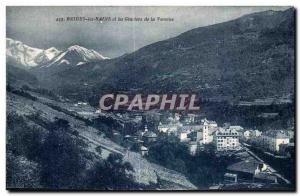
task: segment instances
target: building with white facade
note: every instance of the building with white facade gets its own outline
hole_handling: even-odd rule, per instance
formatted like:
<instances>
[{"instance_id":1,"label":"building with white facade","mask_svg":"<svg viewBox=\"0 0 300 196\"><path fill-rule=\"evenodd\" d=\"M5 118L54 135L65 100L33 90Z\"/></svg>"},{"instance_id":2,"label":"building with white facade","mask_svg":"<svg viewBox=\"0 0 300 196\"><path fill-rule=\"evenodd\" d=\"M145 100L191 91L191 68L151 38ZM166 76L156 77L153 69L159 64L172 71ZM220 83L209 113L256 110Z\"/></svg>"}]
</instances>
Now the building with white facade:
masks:
<instances>
[{"instance_id":1,"label":"building with white facade","mask_svg":"<svg viewBox=\"0 0 300 196\"><path fill-rule=\"evenodd\" d=\"M173 133L177 133L180 128L183 127L182 123L178 122L172 122L174 123L165 124L159 123L158 130L160 132L169 134Z\"/></svg>"},{"instance_id":2,"label":"building with white facade","mask_svg":"<svg viewBox=\"0 0 300 196\"><path fill-rule=\"evenodd\" d=\"M201 120L202 128L202 141L203 139L202 143L204 144L208 144L213 142L213 134L216 130L218 126L216 122L214 121L209 121L205 118L206 119Z\"/></svg>"},{"instance_id":3,"label":"building with white facade","mask_svg":"<svg viewBox=\"0 0 300 196\"><path fill-rule=\"evenodd\" d=\"M198 115L192 114L187 114L187 116L185 118L185 122L189 124L196 122L195 121L195 117Z\"/></svg>"},{"instance_id":4,"label":"building with white facade","mask_svg":"<svg viewBox=\"0 0 300 196\"><path fill-rule=\"evenodd\" d=\"M262 134L261 138L263 147L272 152L279 152L280 146L282 144L289 144L290 140L289 136L282 130L270 130L272 131L268 131Z\"/></svg>"},{"instance_id":5,"label":"building with white facade","mask_svg":"<svg viewBox=\"0 0 300 196\"><path fill-rule=\"evenodd\" d=\"M244 130L241 135L243 136L243 139L248 140L255 140L256 138L261 136L262 134L262 132L258 130L254 130L250 129L248 130Z\"/></svg>"},{"instance_id":6,"label":"building with white facade","mask_svg":"<svg viewBox=\"0 0 300 196\"><path fill-rule=\"evenodd\" d=\"M247 140L249 140L251 138L251 134L252 136L251 130L247 130L243 132L243 137Z\"/></svg>"},{"instance_id":7,"label":"building with white facade","mask_svg":"<svg viewBox=\"0 0 300 196\"><path fill-rule=\"evenodd\" d=\"M196 154L198 150L198 143L195 141L190 141L188 147L189 147L189 151L191 155L196 155Z\"/></svg>"},{"instance_id":8,"label":"building with white facade","mask_svg":"<svg viewBox=\"0 0 300 196\"><path fill-rule=\"evenodd\" d=\"M208 144L212 142L213 140L213 136L210 134L208 121L205 119L203 122L203 131L202 129L203 133L203 144Z\"/></svg>"},{"instance_id":9,"label":"building with white facade","mask_svg":"<svg viewBox=\"0 0 300 196\"><path fill-rule=\"evenodd\" d=\"M143 156L148 155L148 148L144 146L142 146L140 147L140 151L142 155Z\"/></svg>"},{"instance_id":10,"label":"building with white facade","mask_svg":"<svg viewBox=\"0 0 300 196\"><path fill-rule=\"evenodd\" d=\"M179 138L181 142L183 142L188 141L189 137L188 139L188 132L186 131L181 131L183 132L179 133Z\"/></svg>"},{"instance_id":11,"label":"building with white facade","mask_svg":"<svg viewBox=\"0 0 300 196\"><path fill-rule=\"evenodd\" d=\"M231 150L235 150L239 149L240 144L239 141L239 135L237 131L235 130L220 128L215 132L214 142L218 151Z\"/></svg>"},{"instance_id":12,"label":"building with white facade","mask_svg":"<svg viewBox=\"0 0 300 196\"><path fill-rule=\"evenodd\" d=\"M253 135L254 133L254 137L260 137L262 134L262 132L258 130L254 130Z\"/></svg>"}]
</instances>

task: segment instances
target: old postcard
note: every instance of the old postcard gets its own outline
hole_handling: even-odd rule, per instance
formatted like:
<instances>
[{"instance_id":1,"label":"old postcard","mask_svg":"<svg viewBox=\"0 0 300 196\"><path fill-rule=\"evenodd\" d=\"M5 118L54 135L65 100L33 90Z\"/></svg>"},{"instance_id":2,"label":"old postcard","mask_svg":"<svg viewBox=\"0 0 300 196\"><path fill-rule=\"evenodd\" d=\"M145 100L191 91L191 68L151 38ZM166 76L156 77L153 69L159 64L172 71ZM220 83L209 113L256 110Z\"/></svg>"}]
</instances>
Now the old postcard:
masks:
<instances>
[{"instance_id":1,"label":"old postcard","mask_svg":"<svg viewBox=\"0 0 300 196\"><path fill-rule=\"evenodd\" d=\"M295 159L295 30L295 9L291 7L92 7L45 6L35 7L7 6L6 11L6 97L7 103L6 158L6 186L8 190L44 190L145 191L149 190L162 191L295 191L296 170Z\"/></svg>"}]
</instances>

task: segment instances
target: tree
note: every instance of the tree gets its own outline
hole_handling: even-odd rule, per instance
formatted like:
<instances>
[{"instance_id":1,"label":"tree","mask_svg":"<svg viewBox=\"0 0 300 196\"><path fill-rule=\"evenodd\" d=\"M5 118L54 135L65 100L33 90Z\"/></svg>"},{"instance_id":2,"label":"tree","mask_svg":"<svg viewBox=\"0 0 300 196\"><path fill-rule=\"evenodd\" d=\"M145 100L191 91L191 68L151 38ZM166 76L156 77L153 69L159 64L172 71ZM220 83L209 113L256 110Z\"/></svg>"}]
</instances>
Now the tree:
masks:
<instances>
[{"instance_id":1,"label":"tree","mask_svg":"<svg viewBox=\"0 0 300 196\"><path fill-rule=\"evenodd\" d=\"M174 136L163 136L159 138L159 139L156 143L150 146L149 150L148 159L153 162L157 163L171 169L184 173L186 173L187 169L186 168L185 161L188 157L188 151L187 146L182 143L179 142L179 139Z\"/></svg>"},{"instance_id":2,"label":"tree","mask_svg":"<svg viewBox=\"0 0 300 196\"><path fill-rule=\"evenodd\" d=\"M98 152L101 156L102 150L101 146L98 146L95 148L96 152Z\"/></svg>"},{"instance_id":3,"label":"tree","mask_svg":"<svg viewBox=\"0 0 300 196\"><path fill-rule=\"evenodd\" d=\"M45 140L41 152L40 162L41 166L41 183L44 187L53 189L64 188L78 188L80 177L81 172L84 167L84 163L81 158L79 154L79 149L76 144L74 139L68 135L69 124L68 121L61 119L57 119L50 127L52 127L49 134Z\"/></svg>"},{"instance_id":4,"label":"tree","mask_svg":"<svg viewBox=\"0 0 300 196\"><path fill-rule=\"evenodd\" d=\"M88 183L87 188L91 189L100 190L125 190L134 189L137 185L132 181L132 177L133 176L128 173L133 170L132 166L127 162L123 163L122 156L118 154L110 154L106 161L104 160L95 164L93 168L88 171L87 175L88 179Z\"/></svg>"},{"instance_id":5,"label":"tree","mask_svg":"<svg viewBox=\"0 0 300 196\"><path fill-rule=\"evenodd\" d=\"M31 126L27 125L24 118L20 116L16 115L8 115L7 118L7 126L8 124L7 133L7 150L9 150L16 155L20 155L24 156L30 160L36 161L37 160L40 153L40 149L42 144L42 134L40 129L35 126Z\"/></svg>"}]
</instances>

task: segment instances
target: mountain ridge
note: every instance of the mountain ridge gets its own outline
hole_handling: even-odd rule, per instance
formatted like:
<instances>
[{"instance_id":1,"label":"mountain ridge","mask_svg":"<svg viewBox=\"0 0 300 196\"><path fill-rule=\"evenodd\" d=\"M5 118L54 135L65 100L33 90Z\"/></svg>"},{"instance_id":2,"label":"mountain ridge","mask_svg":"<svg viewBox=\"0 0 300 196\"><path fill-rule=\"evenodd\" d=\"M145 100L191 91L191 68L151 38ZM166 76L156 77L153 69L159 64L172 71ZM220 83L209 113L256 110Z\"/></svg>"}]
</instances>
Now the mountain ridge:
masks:
<instances>
[{"instance_id":1,"label":"mountain ridge","mask_svg":"<svg viewBox=\"0 0 300 196\"><path fill-rule=\"evenodd\" d=\"M104 56L100 54L96 51L92 49L90 50L79 45L75 45L68 47L65 51L61 51L55 48L56 47L51 47L47 49L43 49L35 48L29 46L20 41L14 40L10 38L6 38L6 58L8 64L16 65L20 67L29 68L38 68L49 67L56 64L56 65L67 64L65 65L73 64L80 65L88 62L92 62L104 60L109 58Z\"/></svg>"},{"instance_id":2,"label":"mountain ridge","mask_svg":"<svg viewBox=\"0 0 300 196\"><path fill-rule=\"evenodd\" d=\"M46 63L48 62L59 53L62 51L60 51L54 47L49 48L44 50L45 49L34 48L27 45L20 41L14 40L10 38L6 38L6 58L8 63L13 64L18 64L16 65L27 67L27 68L32 67L38 66L42 63Z\"/></svg>"},{"instance_id":3,"label":"mountain ridge","mask_svg":"<svg viewBox=\"0 0 300 196\"><path fill-rule=\"evenodd\" d=\"M238 99L277 96L283 96L294 92L295 57L294 52L295 31L294 26L294 8L285 11L261 12L248 15L226 22L208 26L196 28L169 39L151 44L120 58L100 63L91 63L82 68L75 68L57 74L58 81L64 77L61 83L66 82L65 85L60 86L61 89L70 89L83 90L80 82L71 83L74 79L91 84L91 89L93 93L102 91L106 89L112 91L130 91L130 89L139 89L144 92L197 92L207 97L218 96L216 97L226 96L230 99Z\"/></svg>"},{"instance_id":4,"label":"mountain ridge","mask_svg":"<svg viewBox=\"0 0 300 196\"><path fill-rule=\"evenodd\" d=\"M144 92L153 93L186 92L195 92L207 97L229 97L229 99L238 99L277 96L283 96L294 92L294 79L295 68L294 43L295 39L294 18L295 10L291 8L284 11L268 11L249 14L233 20L190 30L175 37L148 45L132 53L113 59L85 63L85 66L70 66L66 69L49 71L34 70L37 76L44 85L57 91L67 96L74 94L80 97L87 97L107 91L130 91L134 89Z\"/></svg>"}]
</instances>

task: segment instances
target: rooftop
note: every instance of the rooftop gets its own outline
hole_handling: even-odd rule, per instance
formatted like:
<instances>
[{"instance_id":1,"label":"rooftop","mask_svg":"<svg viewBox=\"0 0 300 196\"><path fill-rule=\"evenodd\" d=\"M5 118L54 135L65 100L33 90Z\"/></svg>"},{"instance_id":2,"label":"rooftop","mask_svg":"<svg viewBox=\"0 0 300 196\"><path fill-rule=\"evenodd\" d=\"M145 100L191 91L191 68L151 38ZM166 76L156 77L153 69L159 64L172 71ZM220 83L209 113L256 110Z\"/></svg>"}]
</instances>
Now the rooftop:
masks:
<instances>
[{"instance_id":1,"label":"rooftop","mask_svg":"<svg viewBox=\"0 0 300 196\"><path fill-rule=\"evenodd\" d=\"M226 129L220 128L216 131L216 135L219 136L238 136L238 132L236 130L232 129Z\"/></svg>"},{"instance_id":2,"label":"rooftop","mask_svg":"<svg viewBox=\"0 0 300 196\"><path fill-rule=\"evenodd\" d=\"M287 134L284 130L271 130L264 133L264 135L271 137L273 137L277 139L287 139L289 138Z\"/></svg>"},{"instance_id":3,"label":"rooftop","mask_svg":"<svg viewBox=\"0 0 300 196\"><path fill-rule=\"evenodd\" d=\"M148 151L148 148L144 146L141 146L141 151Z\"/></svg>"},{"instance_id":4,"label":"rooftop","mask_svg":"<svg viewBox=\"0 0 300 196\"><path fill-rule=\"evenodd\" d=\"M250 160L246 159L248 160L241 161L233 164L227 167L227 170L239 172L249 173L254 174L255 172L255 171L260 164L262 164L262 163L257 161L253 159Z\"/></svg>"},{"instance_id":5,"label":"rooftop","mask_svg":"<svg viewBox=\"0 0 300 196\"><path fill-rule=\"evenodd\" d=\"M157 137L157 134L151 131L146 131L148 132L145 132L143 136L146 137L152 138Z\"/></svg>"}]
</instances>

